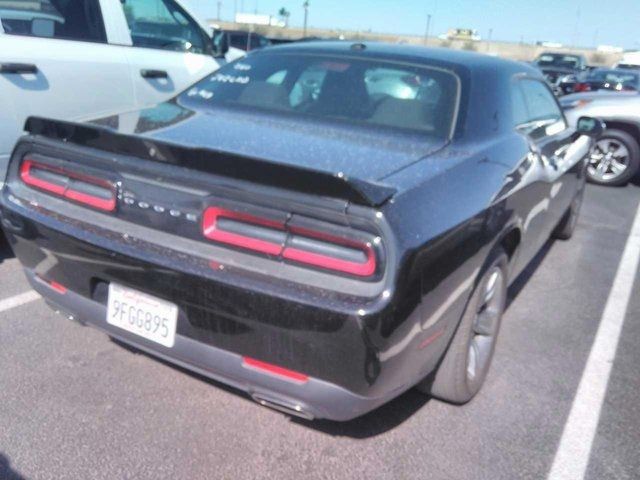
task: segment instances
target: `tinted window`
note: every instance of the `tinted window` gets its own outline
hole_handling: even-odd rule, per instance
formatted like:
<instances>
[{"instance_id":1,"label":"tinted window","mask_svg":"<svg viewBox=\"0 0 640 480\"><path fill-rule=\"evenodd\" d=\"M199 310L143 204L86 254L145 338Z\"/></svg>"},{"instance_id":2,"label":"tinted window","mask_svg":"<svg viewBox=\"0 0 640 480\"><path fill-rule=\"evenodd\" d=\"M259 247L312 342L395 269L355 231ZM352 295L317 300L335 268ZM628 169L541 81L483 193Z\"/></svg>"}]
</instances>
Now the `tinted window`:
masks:
<instances>
[{"instance_id":1,"label":"tinted window","mask_svg":"<svg viewBox=\"0 0 640 480\"><path fill-rule=\"evenodd\" d=\"M230 46L244 50L247 50L248 40L248 34L235 33L229 35L229 40Z\"/></svg>"},{"instance_id":2,"label":"tinted window","mask_svg":"<svg viewBox=\"0 0 640 480\"><path fill-rule=\"evenodd\" d=\"M121 0L131 34L133 45L139 47L163 49L167 50L197 53L204 53L206 49L204 36L199 26L176 4L170 0Z\"/></svg>"},{"instance_id":3,"label":"tinted window","mask_svg":"<svg viewBox=\"0 0 640 480\"><path fill-rule=\"evenodd\" d=\"M182 102L207 106L220 106L258 109L297 115L417 131L442 138L449 137L456 111L459 83L453 73L419 66L398 66L382 61L302 55L263 53L227 65L180 96Z\"/></svg>"},{"instance_id":4,"label":"tinted window","mask_svg":"<svg viewBox=\"0 0 640 480\"><path fill-rule=\"evenodd\" d=\"M575 69L579 68L582 63L580 57L572 55L552 54L544 54L537 58L537 65L544 67L551 67L571 69Z\"/></svg>"},{"instance_id":5,"label":"tinted window","mask_svg":"<svg viewBox=\"0 0 640 480\"><path fill-rule=\"evenodd\" d=\"M541 81L525 79L518 82L520 88L523 96L527 111L526 121L521 123L543 123L548 124L563 120L563 116L554 96L545 84Z\"/></svg>"},{"instance_id":6,"label":"tinted window","mask_svg":"<svg viewBox=\"0 0 640 480\"><path fill-rule=\"evenodd\" d=\"M512 107L513 115L515 126L526 124L529 120L529 115L527 106L525 102L522 90L519 83L513 83L511 88L512 102Z\"/></svg>"},{"instance_id":7,"label":"tinted window","mask_svg":"<svg viewBox=\"0 0 640 480\"><path fill-rule=\"evenodd\" d=\"M30 1L0 0L0 18L4 30L6 34L84 41L106 42L106 36L98 0L34 0Z\"/></svg>"},{"instance_id":8,"label":"tinted window","mask_svg":"<svg viewBox=\"0 0 640 480\"><path fill-rule=\"evenodd\" d=\"M229 38L230 46L247 51L262 48L268 46L270 43L268 39L260 35L247 32L237 32L235 33L230 33Z\"/></svg>"}]
</instances>

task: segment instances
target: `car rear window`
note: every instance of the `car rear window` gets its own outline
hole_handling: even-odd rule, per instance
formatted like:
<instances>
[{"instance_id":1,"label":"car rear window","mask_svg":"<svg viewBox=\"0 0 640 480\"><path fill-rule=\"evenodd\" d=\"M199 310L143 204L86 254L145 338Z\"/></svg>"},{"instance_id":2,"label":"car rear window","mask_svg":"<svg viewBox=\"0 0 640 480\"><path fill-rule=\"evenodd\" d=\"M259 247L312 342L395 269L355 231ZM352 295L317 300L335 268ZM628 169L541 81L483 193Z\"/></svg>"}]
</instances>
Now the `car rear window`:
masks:
<instances>
[{"instance_id":1,"label":"car rear window","mask_svg":"<svg viewBox=\"0 0 640 480\"><path fill-rule=\"evenodd\" d=\"M180 102L201 106L221 106L246 109L256 109L279 113L354 123L370 126L414 131L441 138L448 138L456 115L459 81L452 72L430 67L395 63L379 60L311 55L271 53L264 52L225 66L181 95Z\"/></svg>"},{"instance_id":2,"label":"car rear window","mask_svg":"<svg viewBox=\"0 0 640 480\"><path fill-rule=\"evenodd\" d=\"M543 54L538 58L537 63L540 66L574 69L580 65L580 57L575 56L571 55L547 54Z\"/></svg>"}]
</instances>

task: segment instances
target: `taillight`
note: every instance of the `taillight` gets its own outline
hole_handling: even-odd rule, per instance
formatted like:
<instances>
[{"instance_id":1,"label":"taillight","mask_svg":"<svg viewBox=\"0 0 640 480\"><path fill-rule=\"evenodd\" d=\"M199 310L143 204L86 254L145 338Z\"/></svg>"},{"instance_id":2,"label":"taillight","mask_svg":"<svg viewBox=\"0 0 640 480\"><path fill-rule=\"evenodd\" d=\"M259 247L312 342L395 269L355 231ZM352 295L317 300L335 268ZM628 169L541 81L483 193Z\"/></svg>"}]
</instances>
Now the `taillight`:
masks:
<instances>
[{"instance_id":1,"label":"taillight","mask_svg":"<svg viewBox=\"0 0 640 480\"><path fill-rule=\"evenodd\" d=\"M211 207L204 212L203 221L203 232L206 238L245 249L272 255L280 255L287 236L284 230L284 222L275 221L253 216L216 207Z\"/></svg>"},{"instance_id":2,"label":"taillight","mask_svg":"<svg viewBox=\"0 0 640 480\"><path fill-rule=\"evenodd\" d=\"M575 92L586 92L591 90L591 86L589 84L585 83L577 83L575 87Z\"/></svg>"},{"instance_id":3,"label":"taillight","mask_svg":"<svg viewBox=\"0 0 640 480\"><path fill-rule=\"evenodd\" d=\"M312 230L292 228L292 234L282 255L286 259L326 269L364 277L372 276L376 270L376 258L372 243L366 242L360 242L336 237Z\"/></svg>"},{"instance_id":4,"label":"taillight","mask_svg":"<svg viewBox=\"0 0 640 480\"><path fill-rule=\"evenodd\" d=\"M116 191L114 185L108 180L76 173L63 168L38 162L26 157L20 166L20 178L25 184L43 191L104 211L114 211L116 207Z\"/></svg>"},{"instance_id":5,"label":"taillight","mask_svg":"<svg viewBox=\"0 0 640 480\"><path fill-rule=\"evenodd\" d=\"M205 238L242 249L279 257L288 261L360 277L372 277L378 268L378 256L376 252L380 245L380 240L372 235L361 232L349 232L349 234L339 235L311 227L298 225L295 221L289 222L285 219L279 220L263 218L218 207L211 207L204 211L202 228ZM318 225L326 225L320 221Z\"/></svg>"}]
</instances>

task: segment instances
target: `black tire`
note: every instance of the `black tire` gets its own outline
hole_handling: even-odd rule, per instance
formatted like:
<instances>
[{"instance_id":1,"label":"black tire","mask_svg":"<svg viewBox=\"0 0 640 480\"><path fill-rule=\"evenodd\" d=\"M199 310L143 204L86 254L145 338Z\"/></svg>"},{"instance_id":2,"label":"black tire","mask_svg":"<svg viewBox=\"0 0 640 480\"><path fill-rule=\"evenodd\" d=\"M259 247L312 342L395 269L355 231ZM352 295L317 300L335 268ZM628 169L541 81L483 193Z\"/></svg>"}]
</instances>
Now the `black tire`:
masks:
<instances>
[{"instance_id":1,"label":"black tire","mask_svg":"<svg viewBox=\"0 0 640 480\"><path fill-rule=\"evenodd\" d=\"M603 141L609 141L621 144L628 150L628 164L626 170L618 176L607 180L598 177L595 173L592 161L587 169L587 178L589 182L600 185L615 186L621 186L625 185L637 174L640 169L640 146L637 140L628 133L622 130L612 129L607 129L597 141L597 144ZM594 147L593 155L597 147Z\"/></svg>"},{"instance_id":2,"label":"black tire","mask_svg":"<svg viewBox=\"0 0 640 480\"><path fill-rule=\"evenodd\" d=\"M575 196L569 208L562 218L560 222L557 226L552 235L553 238L561 240L568 240L572 237L576 227L584 197L584 187Z\"/></svg>"},{"instance_id":3,"label":"black tire","mask_svg":"<svg viewBox=\"0 0 640 480\"><path fill-rule=\"evenodd\" d=\"M499 330L506 302L507 292L507 284L508 258L504 250L498 249L490 258L482 276L470 299L460 323L435 375L425 380L417 386L418 390L448 402L456 404L463 404L469 402L480 390L488 372L495 349L496 340ZM501 272L496 284L500 297L491 308L495 310L495 321L493 325L492 341L483 363L472 377L469 373L472 341L479 336L475 331L477 320L481 314L487 292L488 283L496 271Z\"/></svg>"}]
</instances>

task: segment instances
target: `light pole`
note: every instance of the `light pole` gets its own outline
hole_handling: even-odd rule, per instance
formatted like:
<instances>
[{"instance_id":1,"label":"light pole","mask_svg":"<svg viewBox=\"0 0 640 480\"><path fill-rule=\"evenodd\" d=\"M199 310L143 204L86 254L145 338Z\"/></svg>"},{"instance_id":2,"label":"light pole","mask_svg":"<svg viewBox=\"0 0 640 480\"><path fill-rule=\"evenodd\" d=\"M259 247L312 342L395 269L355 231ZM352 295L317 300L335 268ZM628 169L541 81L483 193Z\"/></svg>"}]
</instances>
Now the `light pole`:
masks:
<instances>
[{"instance_id":1,"label":"light pole","mask_svg":"<svg viewBox=\"0 0 640 480\"><path fill-rule=\"evenodd\" d=\"M303 34L303 38L307 36L308 17L309 1L310 0L305 0L303 4L304 12L304 19Z\"/></svg>"},{"instance_id":2,"label":"light pole","mask_svg":"<svg viewBox=\"0 0 640 480\"><path fill-rule=\"evenodd\" d=\"M432 15L428 13L427 17L426 32L425 30L424 44L425 46L428 45L428 41L430 30L431 21Z\"/></svg>"},{"instance_id":3,"label":"light pole","mask_svg":"<svg viewBox=\"0 0 640 480\"><path fill-rule=\"evenodd\" d=\"M220 20L221 20L221 13L222 1L218 0L217 5L217 19Z\"/></svg>"},{"instance_id":4,"label":"light pole","mask_svg":"<svg viewBox=\"0 0 640 480\"><path fill-rule=\"evenodd\" d=\"M487 52L490 52L491 48L491 44L492 38L493 29L491 28L490 27L488 35Z\"/></svg>"}]
</instances>

